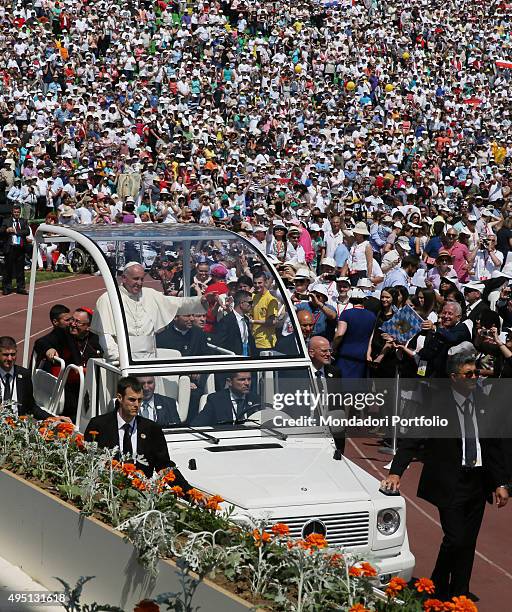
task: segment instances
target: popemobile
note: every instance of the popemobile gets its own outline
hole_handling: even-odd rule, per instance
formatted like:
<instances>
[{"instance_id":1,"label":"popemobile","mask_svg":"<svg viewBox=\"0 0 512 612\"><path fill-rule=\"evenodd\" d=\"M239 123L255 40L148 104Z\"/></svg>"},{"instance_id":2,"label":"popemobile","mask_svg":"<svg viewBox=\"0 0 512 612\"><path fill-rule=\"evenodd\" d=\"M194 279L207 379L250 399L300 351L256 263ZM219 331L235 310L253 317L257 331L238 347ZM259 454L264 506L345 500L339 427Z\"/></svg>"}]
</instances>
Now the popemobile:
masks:
<instances>
[{"instance_id":1,"label":"popemobile","mask_svg":"<svg viewBox=\"0 0 512 612\"><path fill-rule=\"evenodd\" d=\"M222 495L226 508L233 507L233 519L252 527L264 521L286 523L296 539L314 533L324 534L330 546L372 562L378 569L378 586L384 586L394 575L410 580L415 560L409 549L405 501L401 496L387 496L379 491L379 481L342 455L336 448L330 428L320 423L330 409L321 381L316 379L288 292L272 263L246 239L229 231L194 225L170 225L138 224L123 226L92 225L75 228L42 224L34 236L34 256L43 242L54 244L74 262L87 263L101 284L93 325L105 347L105 357L90 359L85 369L78 368L79 387L76 422L82 432L92 417L112 410L118 378L129 375L143 377L145 393L151 393L153 410L172 404L177 416L164 430L171 458L192 485L207 493ZM214 335L197 328L200 340L193 345L174 343L179 331L185 339L191 318L201 319L200 314L208 306L207 323L232 306L232 297L224 291L202 300L193 280L193 270L200 261L213 265L220 257L230 271L227 282L249 270L255 284L264 282L255 300L274 301L275 315L273 322L253 323L253 336L270 340L278 327L288 334L286 355L261 345L255 350L233 350ZM76 366L62 367L58 378L38 368L30 357L31 315L35 297L37 256L32 258L23 358L25 367L32 367L35 402L56 415L63 410L67 377ZM130 267L143 272L144 301L157 313L152 321L133 321L139 317L122 281ZM240 407L232 401L231 389L245 399ZM180 331L177 320L187 323Z\"/></svg>"}]
</instances>

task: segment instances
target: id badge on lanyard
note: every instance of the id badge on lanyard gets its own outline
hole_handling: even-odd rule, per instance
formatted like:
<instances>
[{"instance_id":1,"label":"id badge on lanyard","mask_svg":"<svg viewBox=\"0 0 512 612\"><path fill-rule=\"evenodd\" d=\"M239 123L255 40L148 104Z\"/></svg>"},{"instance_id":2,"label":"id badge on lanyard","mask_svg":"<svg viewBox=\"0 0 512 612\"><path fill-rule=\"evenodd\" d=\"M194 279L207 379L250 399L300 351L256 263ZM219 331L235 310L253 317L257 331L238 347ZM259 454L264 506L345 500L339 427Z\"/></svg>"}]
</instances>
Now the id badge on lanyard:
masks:
<instances>
[{"instance_id":1,"label":"id badge on lanyard","mask_svg":"<svg viewBox=\"0 0 512 612\"><path fill-rule=\"evenodd\" d=\"M249 343L247 342L243 342L242 344L243 356L248 357L249 355Z\"/></svg>"}]
</instances>

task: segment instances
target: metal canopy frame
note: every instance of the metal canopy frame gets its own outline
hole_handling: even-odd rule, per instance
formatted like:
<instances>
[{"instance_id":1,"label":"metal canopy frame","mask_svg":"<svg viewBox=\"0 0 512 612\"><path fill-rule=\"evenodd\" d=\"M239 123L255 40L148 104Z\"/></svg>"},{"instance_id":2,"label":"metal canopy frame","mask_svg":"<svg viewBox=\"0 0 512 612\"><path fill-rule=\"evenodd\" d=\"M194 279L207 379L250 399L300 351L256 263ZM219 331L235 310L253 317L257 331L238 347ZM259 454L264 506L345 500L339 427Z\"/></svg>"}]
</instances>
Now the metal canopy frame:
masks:
<instances>
[{"instance_id":1,"label":"metal canopy frame","mask_svg":"<svg viewBox=\"0 0 512 612\"><path fill-rule=\"evenodd\" d=\"M87 225L80 226L80 231L67 226L41 224L35 232L25 331L23 362L24 367L28 367L30 337L35 291L38 249L40 244L50 242L77 242L92 257L104 281L111 305L117 333L117 342L119 349L119 367L123 375L136 372L150 371L156 375L160 373L168 373L170 364L175 372L190 372L191 368L198 372L208 372L212 370L235 371L240 369L241 364L248 370L274 369L278 370L305 366L311 368L311 364L302 334L298 333L299 327L296 311L287 303L289 313L301 354L287 359L267 357L263 360L247 359L240 360L226 359L226 356L186 358L170 362L159 360L139 362L132 360L127 335L127 328L119 288L113 276L103 252L96 243L103 241L176 241L183 242L184 250L184 280L190 269L190 241L195 240L239 240L264 261L282 295L287 298L287 291L281 278L271 263L245 238L231 231L214 229L194 224L163 224L158 225L140 224L113 226ZM186 282L185 295L189 288Z\"/></svg>"}]
</instances>

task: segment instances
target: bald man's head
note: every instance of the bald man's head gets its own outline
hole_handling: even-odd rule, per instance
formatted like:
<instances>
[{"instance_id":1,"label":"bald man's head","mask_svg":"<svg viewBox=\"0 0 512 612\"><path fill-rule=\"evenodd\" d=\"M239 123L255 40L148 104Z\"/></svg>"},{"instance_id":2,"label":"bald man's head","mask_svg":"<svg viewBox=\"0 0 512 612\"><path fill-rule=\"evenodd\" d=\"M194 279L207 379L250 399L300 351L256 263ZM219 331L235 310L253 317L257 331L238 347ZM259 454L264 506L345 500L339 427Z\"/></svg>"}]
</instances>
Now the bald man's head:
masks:
<instances>
[{"instance_id":1,"label":"bald man's head","mask_svg":"<svg viewBox=\"0 0 512 612\"><path fill-rule=\"evenodd\" d=\"M300 310L297 315L299 323L304 339L308 339L311 335L314 325L314 320L313 316L311 312L307 310Z\"/></svg>"},{"instance_id":2,"label":"bald man's head","mask_svg":"<svg viewBox=\"0 0 512 612\"><path fill-rule=\"evenodd\" d=\"M133 264L126 268L123 272L121 279L122 285L129 294L134 295L139 295L141 292L144 280L145 272L144 267L139 264Z\"/></svg>"},{"instance_id":3,"label":"bald man's head","mask_svg":"<svg viewBox=\"0 0 512 612\"><path fill-rule=\"evenodd\" d=\"M329 341L325 338L321 336L312 336L308 343L308 352L315 368L319 369L331 363L331 350Z\"/></svg>"}]
</instances>

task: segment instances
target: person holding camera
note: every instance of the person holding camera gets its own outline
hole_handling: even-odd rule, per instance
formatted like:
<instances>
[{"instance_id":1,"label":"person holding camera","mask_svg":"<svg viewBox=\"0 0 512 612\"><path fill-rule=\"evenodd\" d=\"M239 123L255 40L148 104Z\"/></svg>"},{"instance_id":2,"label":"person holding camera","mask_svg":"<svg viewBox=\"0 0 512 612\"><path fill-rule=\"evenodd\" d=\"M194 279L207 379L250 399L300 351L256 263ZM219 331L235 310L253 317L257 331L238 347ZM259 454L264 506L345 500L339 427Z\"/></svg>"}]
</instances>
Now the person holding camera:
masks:
<instances>
[{"instance_id":1,"label":"person holding camera","mask_svg":"<svg viewBox=\"0 0 512 612\"><path fill-rule=\"evenodd\" d=\"M503 263L503 253L496 249L496 236L492 234L481 235L479 242L478 249L473 264L473 271L472 280L483 281L491 278L493 273L500 270Z\"/></svg>"}]
</instances>

